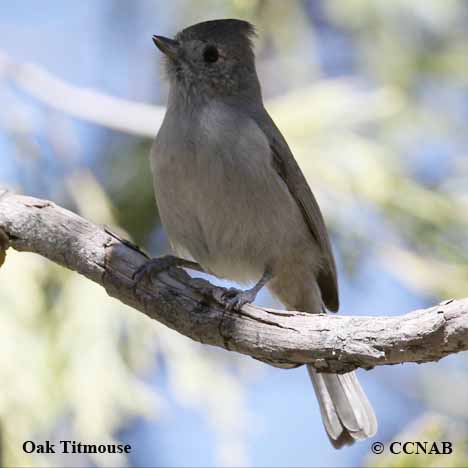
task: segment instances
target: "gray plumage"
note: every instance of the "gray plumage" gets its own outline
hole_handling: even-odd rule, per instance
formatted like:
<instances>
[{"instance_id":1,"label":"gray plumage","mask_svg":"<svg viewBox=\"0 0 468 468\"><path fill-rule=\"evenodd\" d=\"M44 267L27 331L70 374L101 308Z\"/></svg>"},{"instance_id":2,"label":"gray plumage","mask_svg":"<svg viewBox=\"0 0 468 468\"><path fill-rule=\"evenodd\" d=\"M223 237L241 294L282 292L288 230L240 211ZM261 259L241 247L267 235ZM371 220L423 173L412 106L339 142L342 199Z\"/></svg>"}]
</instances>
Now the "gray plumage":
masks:
<instances>
[{"instance_id":1,"label":"gray plumage","mask_svg":"<svg viewBox=\"0 0 468 468\"><path fill-rule=\"evenodd\" d=\"M251 42L255 30L249 23L238 20L218 20L197 24L182 31L172 40L155 36L155 43L167 56L166 68L170 84L167 112L152 149L151 162L156 197L161 219L173 246L180 256L195 260L209 273L243 283L258 280L266 270L271 271L272 279L266 286L288 309L316 313L324 312L324 307L336 312L339 306L336 268L326 228L318 205L286 142L263 106ZM374 413L354 374L336 375L317 374L313 368L308 369L317 395L325 428L333 445L337 448L374 435L377 427Z\"/></svg>"}]
</instances>

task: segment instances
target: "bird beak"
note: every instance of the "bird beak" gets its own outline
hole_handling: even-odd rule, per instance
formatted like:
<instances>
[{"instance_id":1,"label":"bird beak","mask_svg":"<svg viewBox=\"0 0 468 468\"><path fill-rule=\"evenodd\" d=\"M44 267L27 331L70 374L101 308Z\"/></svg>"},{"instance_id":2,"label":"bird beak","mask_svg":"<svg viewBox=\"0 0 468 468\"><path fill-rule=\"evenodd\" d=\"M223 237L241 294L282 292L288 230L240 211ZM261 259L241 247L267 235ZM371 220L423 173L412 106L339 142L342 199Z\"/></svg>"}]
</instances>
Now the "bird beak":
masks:
<instances>
[{"instance_id":1,"label":"bird beak","mask_svg":"<svg viewBox=\"0 0 468 468\"><path fill-rule=\"evenodd\" d=\"M153 35L152 39L157 48L164 54L170 58L175 59L179 52L180 44L178 41L174 40L161 36Z\"/></svg>"}]
</instances>

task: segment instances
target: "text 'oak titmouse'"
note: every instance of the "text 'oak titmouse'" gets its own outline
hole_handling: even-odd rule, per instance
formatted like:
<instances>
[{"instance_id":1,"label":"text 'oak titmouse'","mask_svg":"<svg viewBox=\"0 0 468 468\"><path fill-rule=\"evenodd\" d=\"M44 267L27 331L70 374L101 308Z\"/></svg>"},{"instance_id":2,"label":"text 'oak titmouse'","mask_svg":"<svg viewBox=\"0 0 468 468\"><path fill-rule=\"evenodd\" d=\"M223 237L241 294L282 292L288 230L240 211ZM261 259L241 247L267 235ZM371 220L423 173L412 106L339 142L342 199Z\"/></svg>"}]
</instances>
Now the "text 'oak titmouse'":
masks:
<instances>
[{"instance_id":1,"label":"text 'oak titmouse'","mask_svg":"<svg viewBox=\"0 0 468 468\"><path fill-rule=\"evenodd\" d=\"M151 162L156 197L161 219L173 247L182 259L167 257L152 260L137 273L137 279L151 270L161 270L173 264L201 269L216 276L240 282L258 281L253 288L243 291L231 288L224 295L225 307L238 308L255 299L257 292L265 285L288 309L316 313L339 310L336 268L326 228L318 205L284 138L264 108L252 47L253 27L246 21L227 19L203 22L182 30L174 39L154 35L153 40L166 57L166 69L170 84L167 112L152 149ZM307 367L319 402L324 425L333 446L337 448L374 435L378 426L374 412L354 373L339 375L317 373L313 367Z\"/></svg>"}]
</instances>

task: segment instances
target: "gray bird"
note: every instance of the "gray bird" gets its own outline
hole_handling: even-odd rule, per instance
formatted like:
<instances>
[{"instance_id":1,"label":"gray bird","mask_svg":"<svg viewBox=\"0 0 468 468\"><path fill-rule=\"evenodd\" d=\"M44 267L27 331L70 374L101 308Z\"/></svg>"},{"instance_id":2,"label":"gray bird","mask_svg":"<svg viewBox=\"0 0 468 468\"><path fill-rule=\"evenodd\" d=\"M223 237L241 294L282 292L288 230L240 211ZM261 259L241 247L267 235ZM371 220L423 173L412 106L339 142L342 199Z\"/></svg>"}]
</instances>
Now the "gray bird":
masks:
<instances>
[{"instance_id":1,"label":"gray bird","mask_svg":"<svg viewBox=\"0 0 468 468\"><path fill-rule=\"evenodd\" d=\"M136 280L174 265L199 269L219 277L242 283L257 281L254 287L244 291L232 288L224 294L225 307L237 309L252 301L264 284L288 309L314 313L338 310L339 306L336 268L326 228L318 205L284 138L264 108L259 80L256 71L252 42L254 28L247 21L224 19L195 24L179 32L174 39L153 35L154 43L166 57L166 69L170 84L167 111L154 143L150 157L156 198L161 219L173 247L180 258L169 256L151 260L136 273ZM373 436L378 429L375 414L354 373L341 375L319 374L309 365L308 370L317 396L324 425L333 446L337 448Z\"/></svg>"}]
</instances>

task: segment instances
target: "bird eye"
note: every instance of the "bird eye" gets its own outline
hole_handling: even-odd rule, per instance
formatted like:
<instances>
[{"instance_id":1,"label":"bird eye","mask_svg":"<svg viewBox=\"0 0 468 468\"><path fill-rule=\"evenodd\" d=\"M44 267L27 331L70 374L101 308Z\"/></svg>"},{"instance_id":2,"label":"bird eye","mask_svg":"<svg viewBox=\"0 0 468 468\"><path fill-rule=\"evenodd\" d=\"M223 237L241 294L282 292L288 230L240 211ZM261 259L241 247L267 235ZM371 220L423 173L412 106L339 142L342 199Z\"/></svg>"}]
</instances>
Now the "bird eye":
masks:
<instances>
[{"instance_id":1,"label":"bird eye","mask_svg":"<svg viewBox=\"0 0 468 468\"><path fill-rule=\"evenodd\" d=\"M217 48L214 46L208 46L204 49L203 53L203 57L205 62L209 63L213 63L217 61L219 57L219 53Z\"/></svg>"}]
</instances>

